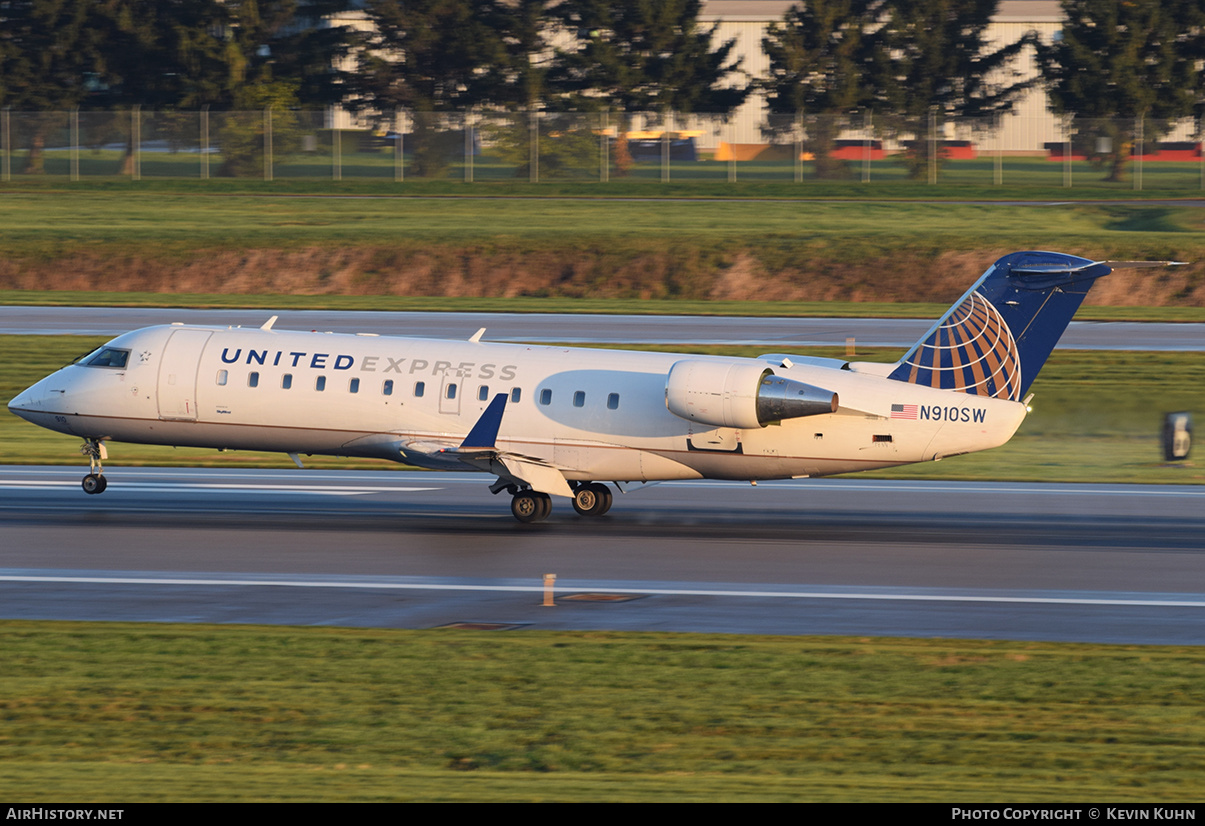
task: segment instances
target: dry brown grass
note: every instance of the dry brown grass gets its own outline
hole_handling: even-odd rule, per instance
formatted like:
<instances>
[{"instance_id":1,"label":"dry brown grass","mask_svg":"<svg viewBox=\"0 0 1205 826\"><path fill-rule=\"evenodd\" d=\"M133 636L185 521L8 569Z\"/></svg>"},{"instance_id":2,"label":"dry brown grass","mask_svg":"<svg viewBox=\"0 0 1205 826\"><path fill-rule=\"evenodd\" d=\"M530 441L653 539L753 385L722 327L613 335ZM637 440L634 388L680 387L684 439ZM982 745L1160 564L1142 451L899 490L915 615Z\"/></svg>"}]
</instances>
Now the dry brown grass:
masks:
<instances>
[{"instance_id":1,"label":"dry brown grass","mask_svg":"<svg viewBox=\"0 0 1205 826\"><path fill-rule=\"evenodd\" d=\"M712 300L902 302L953 302L967 287L971 278L1008 249L951 250L937 254L899 253L850 263L818 257L775 267L764 262L755 249L734 250L721 257L671 250L630 252L584 249L543 250L524 254L515 250L436 245L406 249L363 246L201 251L162 257L81 249L48 260L0 259L0 289L190 293L470 297L665 298ZM1094 288L1087 303L1105 306L1205 306L1204 264L1169 270L1120 270Z\"/></svg>"}]
</instances>

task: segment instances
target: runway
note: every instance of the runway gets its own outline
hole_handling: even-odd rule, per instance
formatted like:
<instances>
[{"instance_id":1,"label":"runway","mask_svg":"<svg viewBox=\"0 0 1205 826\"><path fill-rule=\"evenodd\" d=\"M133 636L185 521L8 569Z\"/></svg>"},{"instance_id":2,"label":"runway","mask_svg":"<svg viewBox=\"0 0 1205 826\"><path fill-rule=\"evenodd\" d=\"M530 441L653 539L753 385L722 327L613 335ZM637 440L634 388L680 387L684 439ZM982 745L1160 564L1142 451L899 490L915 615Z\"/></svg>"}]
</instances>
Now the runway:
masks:
<instances>
[{"instance_id":1,"label":"runway","mask_svg":"<svg viewBox=\"0 0 1205 826\"><path fill-rule=\"evenodd\" d=\"M288 329L466 339L483 326L488 341L549 343L638 343L668 346L697 343L765 346L769 352L783 349L822 346L844 347L849 337L862 347L908 347L920 339L936 319L763 318L720 316L646 316L590 314L448 313L345 311L198 310L190 309L42 307L0 306L0 330L7 334L48 335L115 335L142 327L177 322L208 325L260 327L272 314L279 314L276 329ZM1058 345L1065 349L1180 351L1205 351L1205 324L1192 323L1072 322Z\"/></svg>"},{"instance_id":2,"label":"runway","mask_svg":"<svg viewBox=\"0 0 1205 826\"><path fill-rule=\"evenodd\" d=\"M0 618L291 624L427 628L463 623L508 629L879 635L1160 644L1205 644L1205 490L1199 487L810 480L750 485L723 482L665 483L619 496L608 517L585 520L559 499L550 522L524 526L512 520L505 496L490 496L485 475L376 471L359 472L127 469L113 466L107 493L89 498L79 488L80 468L0 467ZM556 574L554 607L542 606L545 574Z\"/></svg>"}]
</instances>

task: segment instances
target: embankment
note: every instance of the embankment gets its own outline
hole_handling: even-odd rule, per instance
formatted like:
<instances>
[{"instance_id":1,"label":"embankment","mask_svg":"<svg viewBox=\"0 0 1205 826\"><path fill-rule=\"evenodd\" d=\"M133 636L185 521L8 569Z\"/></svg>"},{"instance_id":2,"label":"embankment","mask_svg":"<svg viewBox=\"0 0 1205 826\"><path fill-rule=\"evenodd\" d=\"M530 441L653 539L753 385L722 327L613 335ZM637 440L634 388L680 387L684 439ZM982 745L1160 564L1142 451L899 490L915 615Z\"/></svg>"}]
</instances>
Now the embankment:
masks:
<instances>
[{"instance_id":1,"label":"embankment","mask_svg":"<svg viewBox=\"0 0 1205 826\"><path fill-rule=\"evenodd\" d=\"M59 255L0 259L0 289L187 293L434 296L439 297L575 297L703 300L949 302L965 290L971 277L1011 249L989 247L931 252L904 249L858 257L847 253L836 258L822 250L749 247L707 250L686 244L643 245L622 249L573 245L532 250L496 244L480 245L410 243L398 246L367 245L201 250L160 254L81 247ZM1111 306L1205 306L1205 249L1186 251L1185 257L1198 263L1181 268L1121 270L1100 283L1087 303ZM1062 249L1090 256L1100 251Z\"/></svg>"}]
</instances>

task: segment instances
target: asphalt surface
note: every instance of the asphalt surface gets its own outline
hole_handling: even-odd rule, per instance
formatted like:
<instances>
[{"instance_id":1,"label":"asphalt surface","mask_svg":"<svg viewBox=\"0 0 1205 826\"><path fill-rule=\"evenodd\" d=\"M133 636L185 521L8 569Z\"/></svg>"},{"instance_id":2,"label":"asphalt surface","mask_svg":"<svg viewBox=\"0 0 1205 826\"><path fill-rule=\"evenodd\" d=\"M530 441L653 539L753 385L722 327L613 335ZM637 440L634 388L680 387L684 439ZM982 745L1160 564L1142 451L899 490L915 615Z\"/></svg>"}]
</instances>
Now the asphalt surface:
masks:
<instances>
[{"instance_id":1,"label":"asphalt surface","mask_svg":"<svg viewBox=\"0 0 1205 826\"><path fill-rule=\"evenodd\" d=\"M175 322L206 325L259 327L272 315L280 315L274 328L466 339L482 326L486 328L485 340L509 342L638 343L669 346L696 343L763 345L769 350L819 346L845 346L848 338L865 347L909 347L927 332L936 319L773 318L572 314L448 313L349 311L194 310L185 309L0 306L0 332L11 334L51 335L115 335L142 327ZM1205 351L1205 324L1195 323L1071 322L1058 347L1072 349L1179 351Z\"/></svg>"},{"instance_id":2,"label":"asphalt surface","mask_svg":"<svg viewBox=\"0 0 1205 826\"><path fill-rule=\"evenodd\" d=\"M506 495L491 496L482 475L375 471L354 472L128 469L112 466L106 493L89 498L79 489L80 468L0 467L0 618L292 624L419 628L479 622L514 629L597 629L780 634L840 634L1205 645L1205 488L1188 486L1049 485L821 480L745 485L717 482L659 484L619 496L604 519L582 519L561 499L548 523L522 526L510 517ZM542 606L545 574L556 574L555 607Z\"/></svg>"}]
</instances>

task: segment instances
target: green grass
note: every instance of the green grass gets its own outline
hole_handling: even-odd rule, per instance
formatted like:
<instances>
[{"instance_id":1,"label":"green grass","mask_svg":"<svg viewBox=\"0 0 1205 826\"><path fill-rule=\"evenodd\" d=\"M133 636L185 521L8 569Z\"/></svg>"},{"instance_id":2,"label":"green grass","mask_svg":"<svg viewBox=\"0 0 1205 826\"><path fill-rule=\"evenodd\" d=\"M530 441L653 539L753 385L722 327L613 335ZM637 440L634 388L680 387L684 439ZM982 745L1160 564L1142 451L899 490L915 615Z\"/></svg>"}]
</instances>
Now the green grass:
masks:
<instances>
[{"instance_id":1,"label":"green grass","mask_svg":"<svg viewBox=\"0 0 1205 826\"><path fill-rule=\"evenodd\" d=\"M503 633L2 622L5 674L0 687L0 795L26 803L74 801L526 800L1063 801L1193 800L1202 780L1199 745L1205 737L1205 652L1196 647L1152 647L931 640L542 632Z\"/></svg>"},{"instance_id":2,"label":"green grass","mask_svg":"<svg viewBox=\"0 0 1205 826\"><path fill-rule=\"evenodd\" d=\"M1016 436L1004 448L864 475L886 478L1070 482L1205 483L1205 472L1192 463L1163 464L1160 440L1164 412L1205 410L1205 361L1199 354L1085 351L1056 351L1034 384L1033 411ZM107 340L102 337L0 336L0 399L6 402L27 386ZM284 455L238 451L220 454L213 450L113 444L109 446L109 467L140 466L293 467ZM82 464L77 439L37 428L5 410L0 411L0 464ZM678 351L755 356L767 350L763 347L683 346ZM387 463L312 457L306 466L360 468L398 466ZM891 361L902 355L900 350L862 350L857 359ZM805 354L841 357L842 349L813 348Z\"/></svg>"},{"instance_id":3,"label":"green grass","mask_svg":"<svg viewBox=\"0 0 1205 826\"><path fill-rule=\"evenodd\" d=\"M1013 156L1000 158L1001 184L996 184L996 158L986 155L974 161L949 161L941 168L937 184L907 179L905 167L894 158L872 163L865 183L861 164L850 165L848 179L816 181L810 162L802 165L803 180L797 182L795 164L789 161L716 162L711 160L671 163L670 181L663 184L660 163L639 163L627 178L612 172L609 181L600 183L596 165L575 170L574 174L530 184L527 175L515 176L516 168L486 156L474 160L472 182L467 184L464 163L453 163L436 176L418 179L407 165L404 182L394 182L394 159L390 152L350 152L345 149L341 159L341 181L334 180L334 163L329 151L293 156L276 164L274 182L264 182L258 170L252 178L201 180L202 166L198 154L142 153L141 181L118 176L122 154L114 151L84 152L80 155L81 186L131 185L166 188L193 186L231 191L253 189L266 184L274 190L395 192L401 190L461 195L465 190L523 194L603 194L621 197L855 197L1031 199L1054 200L1111 197L1135 198L1200 196L1205 178L1200 162L1146 163L1143 169L1143 190L1135 190L1133 180L1109 182L1105 172L1081 161L1071 163L1071 187L1066 186L1064 164L1039 158ZM13 154L11 187L70 186L70 153L46 152L46 176L32 180L21 175L25 154L19 151ZM216 174L220 159L210 156L210 175Z\"/></svg>"},{"instance_id":4,"label":"green grass","mask_svg":"<svg viewBox=\"0 0 1205 826\"><path fill-rule=\"evenodd\" d=\"M1008 205L890 202L700 200L669 205L657 200L348 198L282 197L131 189L124 194L84 187L67 198L58 192L17 189L0 197L0 253L13 277L26 266L69 289L71 267L102 275L114 290L146 290L147 281L170 293L176 270L189 267L193 277L223 284L224 270L209 272L203 262L213 259L235 268L262 249L270 255L271 266L296 272L306 292L332 293L323 280L347 269L345 292L406 291L391 280L399 272L437 280L443 271L468 280L452 294L478 293L473 274L487 268L516 272L507 288L521 295L556 293L582 298L601 291L620 296L703 299L713 291L716 276L741 261L789 286L801 279L823 277L843 294L883 295L904 299L922 289L929 262L950 251L994 253L1015 249L1056 249L1105 258L1205 261L1205 210L1190 207L1084 204L1030 207ZM269 291L273 288L250 267L231 291ZM524 262L536 270L530 283L523 278ZM1176 303L1161 286L1159 303ZM1187 291L1194 290L1199 274L1194 268ZM744 289L756 299L756 281Z\"/></svg>"},{"instance_id":5,"label":"green grass","mask_svg":"<svg viewBox=\"0 0 1205 826\"><path fill-rule=\"evenodd\" d=\"M1196 245L1205 240L1205 211L1190 207L1081 204L1054 206L888 202L699 201L670 205L654 200L619 201L546 198L484 202L480 199L258 197L251 195L204 195L132 190L118 197L113 192L84 189L67 198L53 192L12 191L0 201L0 225L5 226L1 247L12 252L58 254L67 246L166 244L169 251L212 247L425 243L468 243L503 249L521 239L525 244L588 247L604 239L676 239L719 249L737 240L762 239L780 245L805 242L828 247L835 260L856 259L899 246L933 250L983 247L988 226L991 246L1014 248L1091 245L1141 249ZM856 248L843 248L844 239L858 239Z\"/></svg>"},{"instance_id":6,"label":"green grass","mask_svg":"<svg viewBox=\"0 0 1205 826\"><path fill-rule=\"evenodd\" d=\"M883 301L944 297L951 266L972 278L998 253L1019 249L1054 249L1103 258L1205 261L1205 209L1182 206L1082 202L1035 206L990 203L704 198L669 203L655 198L491 197L319 197L302 189L252 191L175 183L169 186L79 184L62 189L14 185L0 189L0 281L11 287L135 291L359 293L552 296L588 300L603 295L627 301L610 306L624 311L642 299L663 299L654 309L674 308L674 299L691 299L683 311L739 311L739 301L708 309L706 299L716 294L764 299L752 312L830 313L816 304L797 307L764 300L767 296L874 298ZM1090 310L1086 318L1201 319L1201 309L1175 306L1199 301L1201 267L1182 273L1142 271L1135 289L1150 292L1144 303L1166 305L1166 310ZM292 307L309 300L339 306L406 306L366 297L290 299ZM439 303L437 307L511 308L490 298ZM540 308L563 311L567 304L544 304Z\"/></svg>"}]
</instances>

